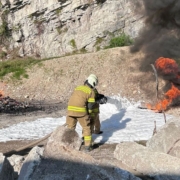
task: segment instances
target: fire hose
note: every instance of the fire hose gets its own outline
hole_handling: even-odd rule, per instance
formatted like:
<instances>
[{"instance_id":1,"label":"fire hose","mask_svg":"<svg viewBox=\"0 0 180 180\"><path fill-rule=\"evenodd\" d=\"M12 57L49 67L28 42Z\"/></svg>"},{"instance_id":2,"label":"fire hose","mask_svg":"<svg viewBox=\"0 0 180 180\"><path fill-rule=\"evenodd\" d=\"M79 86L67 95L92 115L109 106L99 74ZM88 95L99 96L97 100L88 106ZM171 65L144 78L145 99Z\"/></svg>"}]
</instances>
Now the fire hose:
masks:
<instances>
[{"instance_id":1,"label":"fire hose","mask_svg":"<svg viewBox=\"0 0 180 180\"><path fill-rule=\"evenodd\" d=\"M15 154L26 149L36 145L41 142L45 140L50 137L52 133L49 134L42 138L38 140L27 145L15 150L13 150L3 153L3 155L8 156L13 155L11 154Z\"/></svg>"}]
</instances>

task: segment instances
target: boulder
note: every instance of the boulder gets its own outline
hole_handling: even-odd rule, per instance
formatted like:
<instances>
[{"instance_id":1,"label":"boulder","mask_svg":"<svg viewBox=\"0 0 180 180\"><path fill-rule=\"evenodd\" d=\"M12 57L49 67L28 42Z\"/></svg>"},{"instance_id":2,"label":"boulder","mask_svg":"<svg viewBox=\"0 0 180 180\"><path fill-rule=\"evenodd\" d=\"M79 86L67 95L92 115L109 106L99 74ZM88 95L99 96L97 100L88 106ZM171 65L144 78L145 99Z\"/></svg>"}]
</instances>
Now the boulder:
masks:
<instances>
[{"instance_id":1,"label":"boulder","mask_svg":"<svg viewBox=\"0 0 180 180\"><path fill-rule=\"evenodd\" d=\"M164 153L158 152L153 151L144 146L138 144L134 142L123 142L125 143L118 144L114 152L114 157L121 161L128 166L146 175L154 177L154 179L161 180L179 180L180 178L180 159L169 155Z\"/></svg>"},{"instance_id":2,"label":"boulder","mask_svg":"<svg viewBox=\"0 0 180 180\"><path fill-rule=\"evenodd\" d=\"M60 153L62 149L64 152L64 148L68 149L67 148L79 150L81 146L82 142L82 141L78 134L75 130L71 130L63 126L60 126L56 128L56 129L49 138L47 143L45 147L44 154L44 156L49 157L58 158L59 156L61 157Z\"/></svg>"},{"instance_id":3,"label":"boulder","mask_svg":"<svg viewBox=\"0 0 180 180\"><path fill-rule=\"evenodd\" d=\"M14 170L14 178L17 179L19 175L21 168L25 159L24 156L17 155L13 154L13 155L7 158L12 166Z\"/></svg>"},{"instance_id":4,"label":"boulder","mask_svg":"<svg viewBox=\"0 0 180 180\"><path fill-rule=\"evenodd\" d=\"M29 153L24 162L20 171L19 177L18 180L32 180L31 177L35 169L39 164L41 160L41 156L43 155L43 151L44 149L37 146L33 148Z\"/></svg>"},{"instance_id":5,"label":"boulder","mask_svg":"<svg viewBox=\"0 0 180 180\"><path fill-rule=\"evenodd\" d=\"M7 158L1 153L0 154L0 180L14 180L14 172L13 168Z\"/></svg>"},{"instance_id":6,"label":"boulder","mask_svg":"<svg viewBox=\"0 0 180 180\"><path fill-rule=\"evenodd\" d=\"M178 140L174 145L168 152L168 154L176 157L180 158L180 140Z\"/></svg>"},{"instance_id":7,"label":"boulder","mask_svg":"<svg viewBox=\"0 0 180 180\"><path fill-rule=\"evenodd\" d=\"M178 119L173 119L167 123L163 126L158 131L152 138L147 141L146 145L150 150L159 152L168 153L171 151L172 153L172 150L175 145L180 139L180 123ZM178 151L179 147L178 149L176 145L176 153L174 155L178 157L179 155L180 157L180 151Z\"/></svg>"}]
</instances>

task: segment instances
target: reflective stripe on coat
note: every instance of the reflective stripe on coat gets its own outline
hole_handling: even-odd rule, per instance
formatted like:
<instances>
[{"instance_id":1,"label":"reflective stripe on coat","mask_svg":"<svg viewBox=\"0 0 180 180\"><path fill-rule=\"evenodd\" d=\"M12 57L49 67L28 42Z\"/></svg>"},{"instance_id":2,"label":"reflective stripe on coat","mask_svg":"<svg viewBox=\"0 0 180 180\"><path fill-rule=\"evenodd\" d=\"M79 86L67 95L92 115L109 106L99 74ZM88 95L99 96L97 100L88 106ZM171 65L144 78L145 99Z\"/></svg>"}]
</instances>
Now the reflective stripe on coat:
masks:
<instances>
[{"instance_id":1,"label":"reflective stripe on coat","mask_svg":"<svg viewBox=\"0 0 180 180\"><path fill-rule=\"evenodd\" d=\"M90 87L86 85L84 85L76 87L73 93L70 98L68 103L68 107L67 110L68 110L67 114L70 116L74 116L78 117L86 115L92 112L92 109L88 109L87 104L90 103L94 104L95 102L95 95L94 91Z\"/></svg>"}]
</instances>

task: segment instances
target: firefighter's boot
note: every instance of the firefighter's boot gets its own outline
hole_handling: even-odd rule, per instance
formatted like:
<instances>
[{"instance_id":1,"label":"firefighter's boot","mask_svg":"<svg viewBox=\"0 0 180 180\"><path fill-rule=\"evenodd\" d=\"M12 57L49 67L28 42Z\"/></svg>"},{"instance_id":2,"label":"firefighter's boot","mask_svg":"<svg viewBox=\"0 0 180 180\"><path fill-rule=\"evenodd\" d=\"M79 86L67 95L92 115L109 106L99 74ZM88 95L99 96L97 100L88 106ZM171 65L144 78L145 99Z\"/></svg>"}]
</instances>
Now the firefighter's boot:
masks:
<instances>
[{"instance_id":1,"label":"firefighter's boot","mask_svg":"<svg viewBox=\"0 0 180 180\"><path fill-rule=\"evenodd\" d=\"M92 134L102 134L103 132L104 131L100 131L98 132L96 131Z\"/></svg>"},{"instance_id":2,"label":"firefighter's boot","mask_svg":"<svg viewBox=\"0 0 180 180\"><path fill-rule=\"evenodd\" d=\"M89 152L93 150L93 146L85 146L85 152Z\"/></svg>"}]
</instances>

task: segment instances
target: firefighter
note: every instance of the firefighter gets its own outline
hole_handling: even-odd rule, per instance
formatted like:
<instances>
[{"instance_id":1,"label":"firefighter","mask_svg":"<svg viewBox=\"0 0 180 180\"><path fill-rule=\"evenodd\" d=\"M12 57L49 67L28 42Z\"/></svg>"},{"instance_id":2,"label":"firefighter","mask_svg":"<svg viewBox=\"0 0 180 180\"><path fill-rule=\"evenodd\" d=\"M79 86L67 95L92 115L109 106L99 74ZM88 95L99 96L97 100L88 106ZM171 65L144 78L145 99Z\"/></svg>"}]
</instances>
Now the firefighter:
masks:
<instances>
[{"instance_id":1,"label":"firefighter","mask_svg":"<svg viewBox=\"0 0 180 180\"><path fill-rule=\"evenodd\" d=\"M99 114L100 112L100 105L98 104L105 104L107 101L107 96L106 98L103 94L99 94L97 89L94 86L95 100L95 104L92 109L92 113L90 114L91 120L91 132L94 134L101 134L104 132L100 130L101 125L100 124ZM95 76L97 75L92 74L87 78L91 77L95 77L93 78L99 79ZM86 80L85 83L86 85Z\"/></svg>"},{"instance_id":2,"label":"firefighter","mask_svg":"<svg viewBox=\"0 0 180 180\"><path fill-rule=\"evenodd\" d=\"M69 129L73 129L75 130L77 122L79 122L82 127L82 131L84 139L85 150L87 151L91 151L93 148L92 141L93 143L92 137L91 126L90 115L92 112L93 105L95 104L95 94L93 89L97 86L98 82L98 79L94 77L90 76L86 81L87 82L83 85L76 87L69 100L67 109L66 124Z\"/></svg>"}]
</instances>

